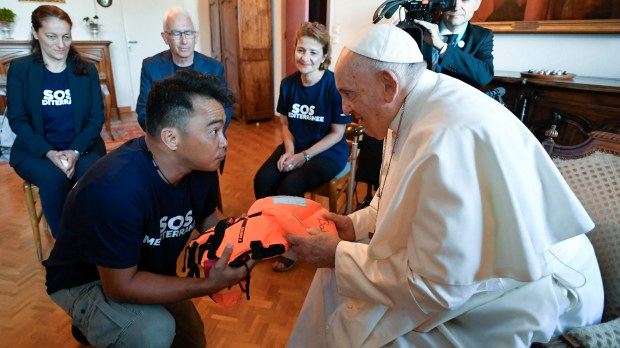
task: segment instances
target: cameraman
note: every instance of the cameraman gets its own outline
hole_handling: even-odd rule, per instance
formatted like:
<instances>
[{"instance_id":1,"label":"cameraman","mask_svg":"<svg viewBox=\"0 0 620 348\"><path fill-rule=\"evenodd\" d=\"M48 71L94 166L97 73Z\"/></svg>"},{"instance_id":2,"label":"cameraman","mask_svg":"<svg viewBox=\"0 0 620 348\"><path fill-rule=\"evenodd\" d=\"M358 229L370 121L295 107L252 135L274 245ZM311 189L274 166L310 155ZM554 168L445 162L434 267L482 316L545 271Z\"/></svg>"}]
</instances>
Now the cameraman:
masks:
<instances>
[{"instance_id":1,"label":"cameraman","mask_svg":"<svg viewBox=\"0 0 620 348\"><path fill-rule=\"evenodd\" d=\"M438 24L432 23L417 19L414 20L415 24L425 27L426 31L421 49L429 69L437 72L446 74L461 80L477 88L487 85L492 79L494 75L493 60L493 31L468 23L479 7L481 0L456 0L455 8L442 13ZM449 39L452 34L453 40Z\"/></svg>"}]
</instances>

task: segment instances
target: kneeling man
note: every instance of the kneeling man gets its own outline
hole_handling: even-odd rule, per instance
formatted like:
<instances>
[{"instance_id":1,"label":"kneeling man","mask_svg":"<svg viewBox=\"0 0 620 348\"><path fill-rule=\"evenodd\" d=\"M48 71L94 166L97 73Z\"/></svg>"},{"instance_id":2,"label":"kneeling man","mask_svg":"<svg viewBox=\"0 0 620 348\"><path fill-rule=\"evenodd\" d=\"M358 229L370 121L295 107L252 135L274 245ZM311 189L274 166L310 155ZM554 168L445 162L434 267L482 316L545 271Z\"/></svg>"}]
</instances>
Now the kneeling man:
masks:
<instances>
[{"instance_id":1,"label":"kneeling man","mask_svg":"<svg viewBox=\"0 0 620 348\"><path fill-rule=\"evenodd\" d=\"M203 322L190 299L215 293L244 279L254 264L250 260L246 267L232 268L227 265L231 249L227 249L205 279L176 277L177 259L193 230L205 231L222 218L216 207L218 190L217 169L225 157L228 144L223 132L226 117L224 109L232 103L232 95L217 78L209 77L193 70L183 70L166 79L156 82L149 94L147 105L149 120L146 136L131 140L98 161L70 193L65 206L59 235L47 263L47 290L51 298L73 318L73 334L80 341L103 347L112 346L137 347L202 347L206 345Z\"/></svg>"}]
</instances>

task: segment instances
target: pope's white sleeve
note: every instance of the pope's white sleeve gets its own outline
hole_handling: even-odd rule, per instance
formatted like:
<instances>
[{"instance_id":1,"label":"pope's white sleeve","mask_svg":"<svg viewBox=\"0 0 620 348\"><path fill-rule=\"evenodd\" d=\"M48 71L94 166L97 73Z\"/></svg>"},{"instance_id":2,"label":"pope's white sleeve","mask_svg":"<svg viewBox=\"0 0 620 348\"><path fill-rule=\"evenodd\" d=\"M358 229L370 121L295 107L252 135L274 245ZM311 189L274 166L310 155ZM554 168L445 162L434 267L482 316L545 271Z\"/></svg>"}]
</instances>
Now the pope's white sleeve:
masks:
<instances>
[{"instance_id":1,"label":"pope's white sleeve","mask_svg":"<svg viewBox=\"0 0 620 348\"><path fill-rule=\"evenodd\" d=\"M377 214L376 203L376 195L372 200L370 205L365 208L352 213L348 215L351 219L355 230L355 236L357 241L368 238L370 233L375 231L376 219Z\"/></svg>"}]
</instances>

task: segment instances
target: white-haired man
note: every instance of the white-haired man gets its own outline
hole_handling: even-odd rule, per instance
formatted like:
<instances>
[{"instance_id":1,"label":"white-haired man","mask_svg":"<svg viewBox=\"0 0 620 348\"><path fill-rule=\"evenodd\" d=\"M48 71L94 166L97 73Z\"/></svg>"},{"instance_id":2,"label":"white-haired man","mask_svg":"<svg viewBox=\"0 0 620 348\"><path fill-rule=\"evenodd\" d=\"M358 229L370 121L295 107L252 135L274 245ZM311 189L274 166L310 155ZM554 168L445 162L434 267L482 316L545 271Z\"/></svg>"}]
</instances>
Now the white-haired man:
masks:
<instances>
[{"instance_id":1,"label":"white-haired man","mask_svg":"<svg viewBox=\"0 0 620 348\"><path fill-rule=\"evenodd\" d=\"M338 226L340 238L320 232L308 237L287 236L299 257L319 267L289 342L290 347L308 346L349 347L437 347L464 346L528 347L532 342L545 342L553 335L573 327L600 321L603 304L602 281L592 246L584 234L593 228L593 223L537 140L508 110L476 89L451 77L427 70L418 47L407 33L389 24L369 27L348 43L339 58L335 69L336 83L343 99L343 112L351 114L363 124L367 133L385 141L380 186L370 206L347 216L328 215Z\"/></svg>"},{"instance_id":2,"label":"white-haired man","mask_svg":"<svg viewBox=\"0 0 620 348\"><path fill-rule=\"evenodd\" d=\"M179 7L175 7L166 11L163 18L163 30L160 35L169 49L143 60L141 71L140 92L136 107L137 118L142 129L146 131L146 109L147 97L153 83L169 76L178 70L193 69L208 75L217 76L226 85L223 64L194 50L199 34L195 29L193 22L187 10ZM225 130L230 122L232 109L227 106Z\"/></svg>"}]
</instances>

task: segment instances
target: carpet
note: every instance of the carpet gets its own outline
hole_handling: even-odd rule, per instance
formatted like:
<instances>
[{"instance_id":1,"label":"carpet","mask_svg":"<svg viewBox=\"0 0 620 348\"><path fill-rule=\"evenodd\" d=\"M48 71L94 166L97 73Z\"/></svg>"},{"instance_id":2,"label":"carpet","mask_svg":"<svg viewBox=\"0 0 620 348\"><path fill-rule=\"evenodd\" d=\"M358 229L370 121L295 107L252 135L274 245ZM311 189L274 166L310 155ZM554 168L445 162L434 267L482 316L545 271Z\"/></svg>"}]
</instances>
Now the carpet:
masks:
<instances>
[{"instance_id":1,"label":"carpet","mask_svg":"<svg viewBox=\"0 0 620 348\"><path fill-rule=\"evenodd\" d=\"M106 130L102 128L101 136L104 141L106 146L106 150L109 152L115 149L127 141L140 136L144 135L144 131L140 127L137 121L122 122L120 121L114 121L111 123L112 133L115 139L112 139Z\"/></svg>"}]
</instances>

